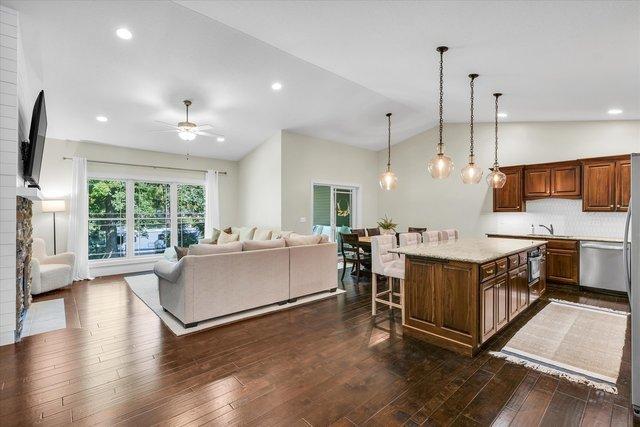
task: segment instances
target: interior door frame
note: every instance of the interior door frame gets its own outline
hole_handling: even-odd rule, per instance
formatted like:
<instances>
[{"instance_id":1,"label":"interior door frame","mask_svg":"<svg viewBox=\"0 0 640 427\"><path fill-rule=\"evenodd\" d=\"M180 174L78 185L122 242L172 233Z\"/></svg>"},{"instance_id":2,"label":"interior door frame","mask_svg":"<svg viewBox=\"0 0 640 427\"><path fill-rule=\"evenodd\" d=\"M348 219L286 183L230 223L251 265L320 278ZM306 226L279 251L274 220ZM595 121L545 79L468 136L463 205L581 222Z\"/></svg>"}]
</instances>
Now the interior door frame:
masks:
<instances>
[{"instance_id":1,"label":"interior door frame","mask_svg":"<svg viewBox=\"0 0 640 427\"><path fill-rule=\"evenodd\" d=\"M317 179L312 179L310 185L310 193L309 222L308 231L312 233L313 227L314 197L313 199L314 190L314 186L318 185L331 187L331 207L333 208L335 204L334 197L334 187L349 189L355 192L355 197L356 201L355 206L355 214L353 217L354 228L362 228L362 193L360 184L332 181ZM335 212L332 212L331 221L334 222L334 216ZM335 224L330 224L334 227L335 227Z\"/></svg>"}]
</instances>

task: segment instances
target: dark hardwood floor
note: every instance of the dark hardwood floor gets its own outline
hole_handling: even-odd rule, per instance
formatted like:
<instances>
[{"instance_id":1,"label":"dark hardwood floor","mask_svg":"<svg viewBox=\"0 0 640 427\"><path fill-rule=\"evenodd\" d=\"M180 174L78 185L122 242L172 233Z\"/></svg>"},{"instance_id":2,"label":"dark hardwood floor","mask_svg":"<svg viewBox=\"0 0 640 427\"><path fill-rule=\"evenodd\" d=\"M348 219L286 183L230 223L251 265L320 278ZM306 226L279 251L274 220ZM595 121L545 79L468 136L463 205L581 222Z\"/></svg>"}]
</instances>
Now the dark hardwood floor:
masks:
<instances>
[{"instance_id":1,"label":"dark hardwood floor","mask_svg":"<svg viewBox=\"0 0 640 427\"><path fill-rule=\"evenodd\" d=\"M122 276L98 278L35 299L64 298L68 328L28 337L16 345L0 347L0 418L2 425L62 424L194 425L211 424L290 425L492 425L631 425L629 336L625 350L617 396L543 374L491 357L485 352L472 359L402 336L401 320L386 310L373 319L370 314L370 283L364 279L356 286L347 275L344 286L348 293L298 308L182 337L175 337L141 301L130 292ZM626 302L618 298L575 291L552 289L548 296L617 309L628 309ZM498 350L546 301L541 301L497 339L491 347Z\"/></svg>"}]
</instances>

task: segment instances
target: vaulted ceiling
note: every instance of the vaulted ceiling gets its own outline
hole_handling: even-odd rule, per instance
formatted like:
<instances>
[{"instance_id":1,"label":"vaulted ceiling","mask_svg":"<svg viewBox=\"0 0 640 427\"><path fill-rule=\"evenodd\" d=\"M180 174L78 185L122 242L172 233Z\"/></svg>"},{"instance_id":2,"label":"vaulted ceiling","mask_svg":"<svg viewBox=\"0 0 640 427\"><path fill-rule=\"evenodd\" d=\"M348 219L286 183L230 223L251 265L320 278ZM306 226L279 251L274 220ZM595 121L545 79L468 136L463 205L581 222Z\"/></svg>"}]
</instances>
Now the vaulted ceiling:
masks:
<instances>
[{"instance_id":1,"label":"vaulted ceiling","mask_svg":"<svg viewBox=\"0 0 640 427\"><path fill-rule=\"evenodd\" d=\"M640 3L634 1L554 2L402 2L181 1L177 2L117 1L72 2L55 0L22 2L10 0L4 3L18 10L26 62L33 69L36 83L46 90L50 136L185 154L187 147L175 134L163 133L155 120L177 122L183 119L182 99L193 100L191 118L197 123L210 123L227 141L199 137L188 145L191 154L237 160L281 128L371 149L382 149L386 141L386 111L394 112L394 141L400 141L437 123L437 45L446 44L451 48L445 55L445 121L462 122L468 120L468 74L476 71L477 120L490 121L493 107L491 93L503 91L502 107L511 121L542 121L640 119ZM127 27L134 35L128 42L115 37L116 28ZM624 111L620 116L609 116L606 110L616 107ZM284 88L277 93L270 89L274 81L282 82ZM94 119L98 115L106 115L110 121L101 124Z\"/></svg>"}]
</instances>

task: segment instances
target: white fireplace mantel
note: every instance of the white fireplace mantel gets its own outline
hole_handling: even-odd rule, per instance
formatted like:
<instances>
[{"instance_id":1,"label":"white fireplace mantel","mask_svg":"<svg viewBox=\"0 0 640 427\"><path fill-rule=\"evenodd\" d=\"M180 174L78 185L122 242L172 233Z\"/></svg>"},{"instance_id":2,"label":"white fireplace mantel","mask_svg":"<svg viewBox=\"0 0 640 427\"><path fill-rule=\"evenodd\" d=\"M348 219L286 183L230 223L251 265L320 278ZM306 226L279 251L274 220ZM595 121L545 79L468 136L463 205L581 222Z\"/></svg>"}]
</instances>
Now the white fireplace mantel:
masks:
<instances>
[{"instance_id":1,"label":"white fireplace mantel","mask_svg":"<svg viewBox=\"0 0 640 427\"><path fill-rule=\"evenodd\" d=\"M40 201L44 199L44 198L40 190L36 188L20 187L16 187L16 196L25 198L34 201Z\"/></svg>"}]
</instances>

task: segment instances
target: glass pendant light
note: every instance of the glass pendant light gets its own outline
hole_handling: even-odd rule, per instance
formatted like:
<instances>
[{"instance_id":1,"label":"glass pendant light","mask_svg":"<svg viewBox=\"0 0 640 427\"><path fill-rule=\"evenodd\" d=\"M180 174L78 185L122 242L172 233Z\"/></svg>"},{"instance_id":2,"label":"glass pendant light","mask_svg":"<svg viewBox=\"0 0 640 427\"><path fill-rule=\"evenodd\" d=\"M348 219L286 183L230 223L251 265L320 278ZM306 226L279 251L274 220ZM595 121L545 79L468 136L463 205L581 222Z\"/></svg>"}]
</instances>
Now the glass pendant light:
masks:
<instances>
[{"instance_id":1,"label":"glass pendant light","mask_svg":"<svg viewBox=\"0 0 640 427\"><path fill-rule=\"evenodd\" d=\"M449 176L454 167L452 159L444 154L443 131L443 55L449 48L445 46L441 46L436 49L440 55L440 61L439 72L440 76L439 83L439 142L437 146L437 154L428 162L428 170L432 177L438 179L443 179Z\"/></svg>"},{"instance_id":2,"label":"glass pendant light","mask_svg":"<svg viewBox=\"0 0 640 427\"><path fill-rule=\"evenodd\" d=\"M382 189L387 191L394 190L397 186L398 177L391 171L390 152L391 128L391 117L392 113L387 113L386 115L388 119L388 159L386 171L380 175L379 184Z\"/></svg>"},{"instance_id":3,"label":"glass pendant light","mask_svg":"<svg viewBox=\"0 0 640 427\"><path fill-rule=\"evenodd\" d=\"M474 150L474 80L480 75L476 74L469 74L470 82L470 149L469 162L461 171L461 177L464 184L475 184L479 183L482 177L483 173L482 169L475 163Z\"/></svg>"},{"instance_id":4,"label":"glass pendant light","mask_svg":"<svg viewBox=\"0 0 640 427\"><path fill-rule=\"evenodd\" d=\"M495 98L495 151L494 164L491 173L487 177L487 182L490 187L498 189L503 187L505 184L507 179L505 174L499 170L498 159L498 98L503 94L499 93L494 93L493 95Z\"/></svg>"}]
</instances>

